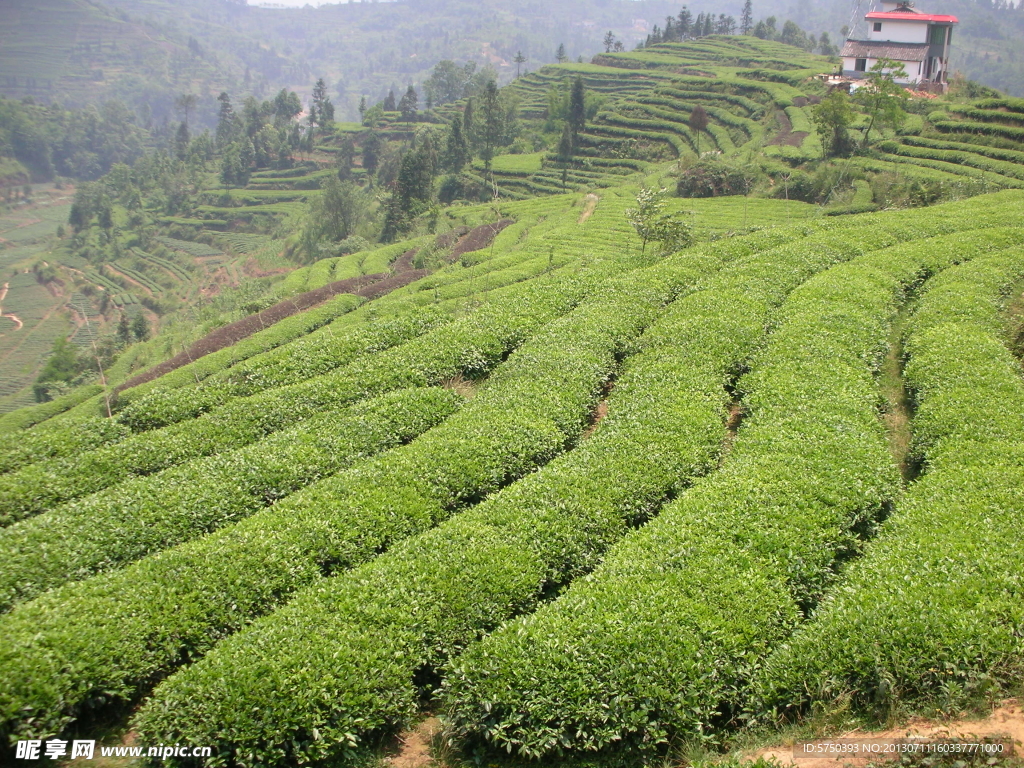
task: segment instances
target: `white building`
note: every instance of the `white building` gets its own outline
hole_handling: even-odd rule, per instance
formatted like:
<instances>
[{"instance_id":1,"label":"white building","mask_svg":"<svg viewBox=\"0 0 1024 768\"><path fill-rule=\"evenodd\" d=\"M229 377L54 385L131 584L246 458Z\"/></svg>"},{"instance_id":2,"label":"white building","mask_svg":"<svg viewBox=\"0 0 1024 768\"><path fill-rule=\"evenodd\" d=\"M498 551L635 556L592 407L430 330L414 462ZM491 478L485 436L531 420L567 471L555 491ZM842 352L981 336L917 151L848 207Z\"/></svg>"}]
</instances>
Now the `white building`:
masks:
<instances>
[{"instance_id":1,"label":"white building","mask_svg":"<svg viewBox=\"0 0 1024 768\"><path fill-rule=\"evenodd\" d=\"M883 58L901 62L908 76L897 82L942 91L946 88L949 53L953 26L959 22L955 16L926 14L916 10L911 2L892 0L883 0L880 11L873 11L866 14L869 32L868 40L847 40L841 53L844 77L859 79L879 60Z\"/></svg>"}]
</instances>

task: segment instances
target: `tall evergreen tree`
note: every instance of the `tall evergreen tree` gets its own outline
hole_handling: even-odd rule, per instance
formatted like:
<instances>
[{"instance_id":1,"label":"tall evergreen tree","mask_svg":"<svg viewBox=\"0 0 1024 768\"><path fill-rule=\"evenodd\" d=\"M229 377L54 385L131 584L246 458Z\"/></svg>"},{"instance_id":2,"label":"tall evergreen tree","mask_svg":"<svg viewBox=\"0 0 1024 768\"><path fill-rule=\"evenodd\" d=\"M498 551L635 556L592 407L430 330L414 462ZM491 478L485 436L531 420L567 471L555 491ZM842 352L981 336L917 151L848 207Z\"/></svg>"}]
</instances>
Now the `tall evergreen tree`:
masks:
<instances>
[{"instance_id":1,"label":"tall evergreen tree","mask_svg":"<svg viewBox=\"0 0 1024 768\"><path fill-rule=\"evenodd\" d=\"M577 141L579 134L584 130L586 117L585 106L585 95L582 77L578 75L573 82L570 93L570 100L568 114L568 124L569 122L574 148Z\"/></svg>"},{"instance_id":2,"label":"tall evergreen tree","mask_svg":"<svg viewBox=\"0 0 1024 768\"><path fill-rule=\"evenodd\" d=\"M740 30L742 35L749 35L753 27L752 0L745 0L742 12L740 24Z\"/></svg>"},{"instance_id":3,"label":"tall evergreen tree","mask_svg":"<svg viewBox=\"0 0 1024 768\"><path fill-rule=\"evenodd\" d=\"M326 84L323 78L319 78L314 87L312 97L312 103L310 107L310 123L311 127L318 127L322 129L328 128L333 121L334 115L334 107L327 95L327 91Z\"/></svg>"},{"instance_id":4,"label":"tall evergreen tree","mask_svg":"<svg viewBox=\"0 0 1024 768\"><path fill-rule=\"evenodd\" d=\"M218 147L224 148L237 138L238 130L238 120L232 106L229 94L223 91L218 97L220 104L217 129L216 130L216 139Z\"/></svg>"},{"instance_id":5,"label":"tall evergreen tree","mask_svg":"<svg viewBox=\"0 0 1024 768\"><path fill-rule=\"evenodd\" d=\"M517 50L513 60L516 64L517 68L516 73L516 78L518 79L520 75L520 68L522 64L526 62L526 57L522 54L521 50Z\"/></svg>"},{"instance_id":6,"label":"tall evergreen tree","mask_svg":"<svg viewBox=\"0 0 1024 768\"><path fill-rule=\"evenodd\" d=\"M379 165L381 146L381 141L379 136L375 131L371 129L362 143L362 165L367 175L372 176L376 171Z\"/></svg>"},{"instance_id":7,"label":"tall evergreen tree","mask_svg":"<svg viewBox=\"0 0 1024 768\"><path fill-rule=\"evenodd\" d=\"M186 122L182 121L177 130L175 138L175 148L178 159L183 161L187 159L190 140L190 133Z\"/></svg>"},{"instance_id":8,"label":"tall evergreen tree","mask_svg":"<svg viewBox=\"0 0 1024 768\"><path fill-rule=\"evenodd\" d=\"M605 47L606 53L611 52L615 42L615 36L613 31L609 30L605 35L603 39L603 43Z\"/></svg>"},{"instance_id":9,"label":"tall evergreen tree","mask_svg":"<svg viewBox=\"0 0 1024 768\"><path fill-rule=\"evenodd\" d=\"M445 154L445 163L448 169L455 173L459 173L468 161L469 149L463 132L461 119L457 115L452 121L447 138Z\"/></svg>"},{"instance_id":10,"label":"tall evergreen tree","mask_svg":"<svg viewBox=\"0 0 1024 768\"><path fill-rule=\"evenodd\" d=\"M477 144L475 128L474 102L472 96L466 100L462 116L463 120L463 136L467 144L471 151L475 150Z\"/></svg>"},{"instance_id":11,"label":"tall evergreen tree","mask_svg":"<svg viewBox=\"0 0 1024 768\"><path fill-rule=\"evenodd\" d=\"M393 90L389 90L388 94L385 98L383 102L383 108L386 112L388 111L393 112L397 110L395 96Z\"/></svg>"},{"instance_id":12,"label":"tall evergreen tree","mask_svg":"<svg viewBox=\"0 0 1024 768\"><path fill-rule=\"evenodd\" d=\"M693 16L685 4L678 14L677 29L680 36L680 40L685 40L692 34Z\"/></svg>"},{"instance_id":13,"label":"tall evergreen tree","mask_svg":"<svg viewBox=\"0 0 1024 768\"><path fill-rule=\"evenodd\" d=\"M399 102L398 108L404 121L410 122L416 119L418 100L418 95L411 83L405 93Z\"/></svg>"},{"instance_id":14,"label":"tall evergreen tree","mask_svg":"<svg viewBox=\"0 0 1024 768\"><path fill-rule=\"evenodd\" d=\"M574 144L571 130L568 121L563 125L563 130L559 142L557 151L558 159L563 162L569 162L572 158L574 150Z\"/></svg>"},{"instance_id":15,"label":"tall evergreen tree","mask_svg":"<svg viewBox=\"0 0 1024 768\"><path fill-rule=\"evenodd\" d=\"M484 91L482 109L481 157L484 161L486 170L490 170L492 158L502 136L502 114L496 82L492 79L488 81Z\"/></svg>"},{"instance_id":16,"label":"tall evergreen tree","mask_svg":"<svg viewBox=\"0 0 1024 768\"><path fill-rule=\"evenodd\" d=\"M565 63L568 59L568 58L564 44L560 43L556 51L556 60L560 63Z\"/></svg>"}]
</instances>

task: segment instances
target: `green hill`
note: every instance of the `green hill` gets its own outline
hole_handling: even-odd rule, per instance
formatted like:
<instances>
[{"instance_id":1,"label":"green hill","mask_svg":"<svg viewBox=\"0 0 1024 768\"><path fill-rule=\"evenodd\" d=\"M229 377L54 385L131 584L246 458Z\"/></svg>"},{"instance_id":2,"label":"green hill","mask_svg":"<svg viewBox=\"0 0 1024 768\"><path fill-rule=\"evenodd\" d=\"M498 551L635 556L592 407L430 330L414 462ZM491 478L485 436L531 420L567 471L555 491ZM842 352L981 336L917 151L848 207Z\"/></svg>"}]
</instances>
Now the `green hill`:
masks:
<instances>
[{"instance_id":1,"label":"green hill","mask_svg":"<svg viewBox=\"0 0 1024 768\"><path fill-rule=\"evenodd\" d=\"M209 747L209 753L166 755L171 766L359 766L387 759L404 730L439 715L446 731L432 747L442 765L676 765L793 724L809 732L850 716L867 726L917 712L954 711L1016 691L1023 657L1020 603L1024 411L1018 318L1024 287L1024 108L1016 98L908 98L904 119L872 119L871 104L828 89L829 59L755 37L718 35L548 66L432 110L376 111L365 124L331 123L301 136L292 115L254 101L221 123L219 144L189 136L77 188L67 235L37 268L17 270L19 312L42 324L48 281L75 288L81 369L46 402L0 415L0 755L22 742L77 735L102 722L107 741ZM842 107L845 141L829 155L815 126L822 104ZM154 338L130 344L137 316L141 305L163 324Z\"/></svg>"}]
</instances>

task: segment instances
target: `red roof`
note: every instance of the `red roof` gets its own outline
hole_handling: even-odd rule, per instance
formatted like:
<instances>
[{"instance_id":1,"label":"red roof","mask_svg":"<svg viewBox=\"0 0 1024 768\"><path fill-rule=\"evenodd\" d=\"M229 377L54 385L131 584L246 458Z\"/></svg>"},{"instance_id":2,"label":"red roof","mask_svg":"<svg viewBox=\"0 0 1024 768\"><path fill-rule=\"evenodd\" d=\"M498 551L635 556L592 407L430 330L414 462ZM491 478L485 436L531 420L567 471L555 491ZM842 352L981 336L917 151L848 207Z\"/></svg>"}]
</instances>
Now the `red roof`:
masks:
<instances>
[{"instance_id":1,"label":"red roof","mask_svg":"<svg viewBox=\"0 0 1024 768\"><path fill-rule=\"evenodd\" d=\"M865 18L871 20L917 21L939 23L950 23L955 24L959 21L956 16L948 15L940 15L924 14L912 12L869 12Z\"/></svg>"}]
</instances>

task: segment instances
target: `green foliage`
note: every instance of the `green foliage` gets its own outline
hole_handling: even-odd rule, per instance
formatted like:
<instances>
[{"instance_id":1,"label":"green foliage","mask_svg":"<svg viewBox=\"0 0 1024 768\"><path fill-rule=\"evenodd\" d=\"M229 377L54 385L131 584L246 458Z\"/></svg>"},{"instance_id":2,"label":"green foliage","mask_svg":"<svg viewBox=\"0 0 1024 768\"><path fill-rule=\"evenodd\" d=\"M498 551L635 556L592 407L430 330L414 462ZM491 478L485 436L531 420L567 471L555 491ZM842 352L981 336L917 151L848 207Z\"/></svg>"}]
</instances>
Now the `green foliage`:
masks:
<instances>
[{"instance_id":1,"label":"green foliage","mask_svg":"<svg viewBox=\"0 0 1024 768\"><path fill-rule=\"evenodd\" d=\"M869 114L869 122L864 133L863 147L867 147L870 138L870 134L876 123L897 129L905 119L905 106L908 96L904 87L895 81L906 79L907 75L903 63L883 58L877 61L865 75L865 85L858 90L854 98Z\"/></svg>"},{"instance_id":2,"label":"green foliage","mask_svg":"<svg viewBox=\"0 0 1024 768\"><path fill-rule=\"evenodd\" d=\"M676 215L664 213L665 204L659 193L648 187L642 187L636 196L637 208L627 209L625 213L627 219L642 240L642 254L649 240L660 243L662 254L675 252L689 245L693 240L692 227L689 222Z\"/></svg>"},{"instance_id":3,"label":"green foliage","mask_svg":"<svg viewBox=\"0 0 1024 768\"><path fill-rule=\"evenodd\" d=\"M854 144L848 130L855 118L848 95L840 89L834 89L817 105L811 111L816 130L821 138L825 157L847 157L853 152Z\"/></svg>"},{"instance_id":4,"label":"green foliage","mask_svg":"<svg viewBox=\"0 0 1024 768\"><path fill-rule=\"evenodd\" d=\"M925 463L925 474L909 490L863 558L849 567L835 591L793 641L773 655L757 680L764 701L791 712L809 703L831 708L839 697L867 714L882 718L899 706L928 704L952 713L977 697L998 695L1002 685L1018 679L1023 648L1018 629L1023 618L1017 602L1006 598L1015 590L1022 568L1014 537L1021 523L1017 497L1024 475L1019 436L1024 423L1024 391L1018 363L1005 346L1000 311L1008 289L1024 275L1018 243L1010 250L978 257L937 277L930 284L909 324L905 342L909 359L905 373L917 403L913 445Z\"/></svg>"},{"instance_id":5,"label":"green foliage","mask_svg":"<svg viewBox=\"0 0 1024 768\"><path fill-rule=\"evenodd\" d=\"M714 156L706 156L680 172L675 192L682 198L703 198L733 195L747 195L763 175L757 167L748 164L742 165Z\"/></svg>"},{"instance_id":6,"label":"green foliage","mask_svg":"<svg viewBox=\"0 0 1024 768\"><path fill-rule=\"evenodd\" d=\"M779 297L811 273L827 269L792 292L775 319L773 334L740 384L749 414L720 470L692 486L653 521L612 547L596 570L531 615L509 623L463 653L448 680L446 700L463 733L524 757L538 757L571 751L651 752L675 739L711 740L723 713L739 714L748 694L750 676L828 585L835 561L857 551L858 530L869 529L900 488L876 410L877 394L873 375L888 346L890 323L905 289L919 281L922 271L954 263L966 251L963 236L873 250L920 236L922 230L875 218L869 241L821 237L814 248L804 241L755 268L768 279L764 294ZM1017 231L976 234L971 242L991 248L1020 237ZM842 250L851 261L831 268ZM946 226L937 215L928 223L935 230Z\"/></svg>"}]
</instances>

